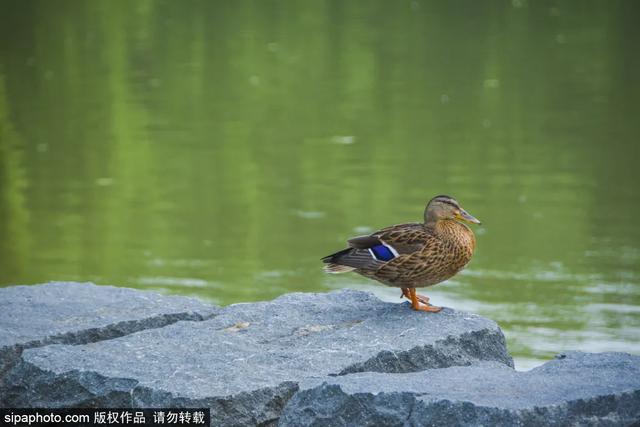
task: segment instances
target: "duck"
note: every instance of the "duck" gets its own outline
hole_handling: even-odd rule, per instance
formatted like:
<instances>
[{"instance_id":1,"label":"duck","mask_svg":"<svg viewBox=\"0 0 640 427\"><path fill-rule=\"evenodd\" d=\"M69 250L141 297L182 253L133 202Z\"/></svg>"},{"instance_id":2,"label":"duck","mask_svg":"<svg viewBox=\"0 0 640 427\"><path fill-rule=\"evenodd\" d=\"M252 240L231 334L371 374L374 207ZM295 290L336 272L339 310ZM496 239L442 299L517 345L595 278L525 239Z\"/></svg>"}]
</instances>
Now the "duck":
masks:
<instances>
[{"instance_id":1,"label":"duck","mask_svg":"<svg viewBox=\"0 0 640 427\"><path fill-rule=\"evenodd\" d=\"M479 220L463 209L457 200L447 195L439 195L430 199L425 208L423 222L399 224L383 228L368 235L354 237L347 240L348 247L320 259L326 264L324 268L326 272L335 274L353 272L391 287L399 287L402 292L400 297L409 299L413 310L437 313L443 308L429 304L429 297L416 294L416 288L428 287L442 282L454 276L468 264L476 248L476 238L470 227L465 224L482 224Z\"/></svg>"}]
</instances>

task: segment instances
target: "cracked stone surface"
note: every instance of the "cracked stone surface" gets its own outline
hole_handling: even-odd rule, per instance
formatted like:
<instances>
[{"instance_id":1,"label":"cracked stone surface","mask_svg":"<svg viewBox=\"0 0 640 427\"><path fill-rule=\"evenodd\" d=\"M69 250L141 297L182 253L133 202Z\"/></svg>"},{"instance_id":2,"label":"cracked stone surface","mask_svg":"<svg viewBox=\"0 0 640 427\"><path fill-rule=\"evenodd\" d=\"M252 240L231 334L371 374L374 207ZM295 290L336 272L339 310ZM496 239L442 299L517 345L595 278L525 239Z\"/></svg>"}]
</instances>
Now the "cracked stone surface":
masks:
<instances>
[{"instance_id":1,"label":"cracked stone surface","mask_svg":"<svg viewBox=\"0 0 640 427\"><path fill-rule=\"evenodd\" d=\"M288 294L269 302L235 304L221 309L213 318L200 322L178 322L161 328L145 330L118 338L82 345L51 345L25 350L8 376L7 401L12 406L109 406L116 407L207 406L212 408L212 423L216 425L267 425L277 422L283 407L301 386L310 387L332 378L359 372L402 373L491 361L510 370L514 363L506 350L504 336L494 321L482 317L446 308L439 313L414 312L407 304L382 302L366 291L341 290L322 294Z\"/></svg>"},{"instance_id":2,"label":"cracked stone surface","mask_svg":"<svg viewBox=\"0 0 640 427\"><path fill-rule=\"evenodd\" d=\"M202 320L211 318L219 308L196 299L179 296L166 296L151 292L108 286L98 286L90 283L52 282L39 285L0 288L0 392L2 388L2 377L18 359L23 349L55 343L70 344L83 344L122 336L146 329L157 328L183 320Z\"/></svg>"},{"instance_id":3,"label":"cracked stone surface","mask_svg":"<svg viewBox=\"0 0 640 427\"><path fill-rule=\"evenodd\" d=\"M298 392L288 403L278 424L282 426L421 426L446 425L469 426L500 426L581 425L618 426L637 425L640 420L640 357L622 353L587 353L571 352L530 371L518 372L501 363L480 362L472 366L425 370L418 373L400 374L358 373L332 378L323 383Z\"/></svg>"}]
</instances>

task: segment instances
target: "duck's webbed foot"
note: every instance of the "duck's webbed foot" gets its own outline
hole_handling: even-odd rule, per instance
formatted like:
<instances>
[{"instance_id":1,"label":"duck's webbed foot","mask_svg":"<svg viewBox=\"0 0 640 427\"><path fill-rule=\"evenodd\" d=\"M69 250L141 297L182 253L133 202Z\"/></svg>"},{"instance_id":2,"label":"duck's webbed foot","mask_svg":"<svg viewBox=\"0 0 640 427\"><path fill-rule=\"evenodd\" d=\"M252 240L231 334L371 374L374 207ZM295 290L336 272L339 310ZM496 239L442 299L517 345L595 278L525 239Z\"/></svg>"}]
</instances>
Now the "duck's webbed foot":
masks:
<instances>
[{"instance_id":1,"label":"duck's webbed foot","mask_svg":"<svg viewBox=\"0 0 640 427\"><path fill-rule=\"evenodd\" d=\"M427 296L420 295L416 294L416 296L421 303L429 305L430 298ZM409 288L401 288L403 294L399 297L401 298L405 297L411 301L411 297L410 293Z\"/></svg>"},{"instance_id":2,"label":"duck's webbed foot","mask_svg":"<svg viewBox=\"0 0 640 427\"><path fill-rule=\"evenodd\" d=\"M424 296L417 296L415 288L402 288L403 296L411 300L412 306L413 309L418 311L437 312L441 311L443 309L440 307L433 306L428 303L429 298Z\"/></svg>"}]
</instances>

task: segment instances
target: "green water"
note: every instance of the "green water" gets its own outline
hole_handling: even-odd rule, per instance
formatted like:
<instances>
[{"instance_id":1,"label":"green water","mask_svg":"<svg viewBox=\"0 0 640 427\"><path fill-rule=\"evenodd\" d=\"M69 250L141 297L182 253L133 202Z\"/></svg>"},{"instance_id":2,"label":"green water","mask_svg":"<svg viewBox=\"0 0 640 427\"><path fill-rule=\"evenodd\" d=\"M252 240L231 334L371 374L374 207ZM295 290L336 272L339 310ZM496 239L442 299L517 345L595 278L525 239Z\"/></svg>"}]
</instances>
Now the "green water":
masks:
<instances>
[{"instance_id":1,"label":"green water","mask_svg":"<svg viewBox=\"0 0 640 427\"><path fill-rule=\"evenodd\" d=\"M505 332L519 368L528 368L566 349L640 352L640 170L640 109L639 2L627 1L233 1L0 1L0 285L39 283L51 280L91 281L202 297L220 304L269 299L291 291L324 291L344 287L372 290L383 299L399 302L399 292L352 274L326 276L318 258L343 247L345 239L390 224L420 220L426 200L440 192L453 195L484 224L475 228L479 247L466 271L426 292L436 304L472 311L495 319Z\"/></svg>"}]
</instances>

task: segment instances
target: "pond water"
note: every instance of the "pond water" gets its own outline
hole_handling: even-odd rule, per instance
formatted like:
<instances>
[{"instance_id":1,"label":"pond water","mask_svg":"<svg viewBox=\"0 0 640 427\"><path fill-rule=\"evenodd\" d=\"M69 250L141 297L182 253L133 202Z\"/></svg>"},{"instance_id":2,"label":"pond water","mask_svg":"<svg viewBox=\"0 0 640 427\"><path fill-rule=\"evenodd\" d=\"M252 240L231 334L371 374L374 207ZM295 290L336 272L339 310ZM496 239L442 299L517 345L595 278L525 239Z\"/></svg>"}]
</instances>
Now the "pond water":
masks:
<instances>
[{"instance_id":1,"label":"pond water","mask_svg":"<svg viewBox=\"0 0 640 427\"><path fill-rule=\"evenodd\" d=\"M291 291L324 291L345 287L371 290L384 299L399 302L399 292L353 274L325 275L319 258L343 247L346 239L390 224L421 220L425 202L436 194L451 194L484 223L475 229L479 248L466 270L447 282L425 291L435 303L492 317L503 327L518 368L527 369L566 349L640 352L640 170L639 2L559 1L428 2L424 1L211 2L127 1L4 1L0 18L0 285L40 283L51 280L89 281L198 296L220 304L269 299Z\"/></svg>"}]
</instances>

